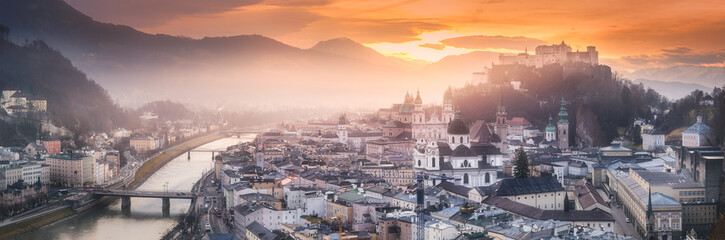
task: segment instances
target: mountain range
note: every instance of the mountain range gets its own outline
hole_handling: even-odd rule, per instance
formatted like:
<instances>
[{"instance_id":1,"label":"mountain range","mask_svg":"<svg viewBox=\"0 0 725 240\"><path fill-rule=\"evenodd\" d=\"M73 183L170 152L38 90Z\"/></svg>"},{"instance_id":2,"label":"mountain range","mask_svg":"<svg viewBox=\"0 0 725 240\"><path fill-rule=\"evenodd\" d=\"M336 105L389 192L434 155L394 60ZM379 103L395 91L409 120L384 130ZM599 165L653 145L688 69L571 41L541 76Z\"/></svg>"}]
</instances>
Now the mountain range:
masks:
<instances>
[{"instance_id":1,"label":"mountain range","mask_svg":"<svg viewBox=\"0 0 725 240\"><path fill-rule=\"evenodd\" d=\"M656 91L663 96L664 96L671 100L676 100L684 97L696 90L701 90L708 93L712 91L712 87L707 87L699 84L693 83L672 82L664 81L651 80L639 78L632 80L633 83L638 84L643 84L647 88L651 88Z\"/></svg>"},{"instance_id":2,"label":"mountain range","mask_svg":"<svg viewBox=\"0 0 725 240\"><path fill-rule=\"evenodd\" d=\"M404 93L419 88L426 101L440 101L444 89L450 85L460 85L469 80L472 72L479 70L491 59L492 53L474 53L458 56L451 56L434 63L415 62L385 56L361 44L345 38L323 41L308 49L297 48L261 35L248 35L194 39L184 37L144 33L127 26L98 22L80 12L61 0L0 0L0 24L10 27L10 41L18 43L39 39L58 50L91 78L107 89L115 100L127 106L138 106L154 100L167 99L210 106L227 105L245 106L290 104L332 106L379 106L402 100Z\"/></svg>"}]
</instances>

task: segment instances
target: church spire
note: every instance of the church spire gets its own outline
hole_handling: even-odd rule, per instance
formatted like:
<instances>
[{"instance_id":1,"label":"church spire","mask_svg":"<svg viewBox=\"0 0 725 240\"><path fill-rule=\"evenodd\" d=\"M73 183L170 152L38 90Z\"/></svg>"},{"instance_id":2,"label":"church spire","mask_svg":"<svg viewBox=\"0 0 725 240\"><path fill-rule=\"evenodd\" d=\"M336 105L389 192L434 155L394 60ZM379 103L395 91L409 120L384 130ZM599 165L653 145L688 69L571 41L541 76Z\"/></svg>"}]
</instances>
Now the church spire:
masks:
<instances>
[{"instance_id":1,"label":"church spire","mask_svg":"<svg viewBox=\"0 0 725 240\"><path fill-rule=\"evenodd\" d=\"M649 190L648 195L648 202L646 216L648 220L652 215L653 213L652 206L652 199L651 186L649 186L648 189Z\"/></svg>"},{"instance_id":2,"label":"church spire","mask_svg":"<svg viewBox=\"0 0 725 240\"><path fill-rule=\"evenodd\" d=\"M415 101L415 104L422 104L422 100L420 96L420 92L421 91L417 90Z\"/></svg>"}]
</instances>

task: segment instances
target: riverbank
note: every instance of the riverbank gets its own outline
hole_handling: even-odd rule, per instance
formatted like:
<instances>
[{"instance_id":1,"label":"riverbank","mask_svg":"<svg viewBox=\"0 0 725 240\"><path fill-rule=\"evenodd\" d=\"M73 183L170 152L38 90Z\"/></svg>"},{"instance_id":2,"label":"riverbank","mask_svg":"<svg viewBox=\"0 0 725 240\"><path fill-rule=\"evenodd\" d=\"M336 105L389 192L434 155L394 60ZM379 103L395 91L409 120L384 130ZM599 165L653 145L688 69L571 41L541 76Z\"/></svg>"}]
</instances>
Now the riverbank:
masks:
<instances>
[{"instance_id":1,"label":"riverbank","mask_svg":"<svg viewBox=\"0 0 725 240\"><path fill-rule=\"evenodd\" d=\"M137 171L135 175L135 179L127 186L127 189L134 189L142 184L157 171L166 164L175 158L183 154L192 149L211 142L227 137L225 134L219 133L215 133L196 138L177 145L165 150L144 163Z\"/></svg>"},{"instance_id":2,"label":"riverbank","mask_svg":"<svg viewBox=\"0 0 725 240\"><path fill-rule=\"evenodd\" d=\"M21 235L30 231L36 230L76 216L98 204L107 204L111 202L113 198L104 197L92 202L87 205L74 210L70 208L63 209L34 217L23 221L0 227L0 239L10 239ZM128 186L134 188L142 184L159 169L172 160L180 155L184 154L187 150L195 148L205 144L211 142L227 137L226 134L218 133L213 133L207 135L195 138L174 146L155 156L141 166L137 172L134 180Z\"/></svg>"},{"instance_id":3,"label":"riverbank","mask_svg":"<svg viewBox=\"0 0 725 240\"><path fill-rule=\"evenodd\" d=\"M69 208L65 208L51 213L46 215L39 216L31 219L1 227L0 228L0 239L7 239L14 236L17 236L23 233L34 230L53 223L74 215L77 212Z\"/></svg>"}]
</instances>

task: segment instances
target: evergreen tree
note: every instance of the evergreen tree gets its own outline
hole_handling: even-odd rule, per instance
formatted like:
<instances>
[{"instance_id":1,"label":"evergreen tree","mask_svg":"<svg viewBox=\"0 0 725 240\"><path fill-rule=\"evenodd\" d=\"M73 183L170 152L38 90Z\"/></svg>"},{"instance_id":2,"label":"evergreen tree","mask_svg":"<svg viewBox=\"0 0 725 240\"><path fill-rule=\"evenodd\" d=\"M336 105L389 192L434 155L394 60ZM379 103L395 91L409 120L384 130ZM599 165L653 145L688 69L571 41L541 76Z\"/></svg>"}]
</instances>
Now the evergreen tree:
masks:
<instances>
[{"instance_id":1,"label":"evergreen tree","mask_svg":"<svg viewBox=\"0 0 725 240\"><path fill-rule=\"evenodd\" d=\"M633 141L635 145L641 145L643 140L642 139L641 133L641 129L640 125L635 125L632 135L632 141Z\"/></svg>"},{"instance_id":2,"label":"evergreen tree","mask_svg":"<svg viewBox=\"0 0 725 240\"><path fill-rule=\"evenodd\" d=\"M515 166L514 177L517 178L525 178L529 177L529 171L530 173L528 158L525 151L524 151L523 147L520 147L520 148L516 150L516 157Z\"/></svg>"}]
</instances>

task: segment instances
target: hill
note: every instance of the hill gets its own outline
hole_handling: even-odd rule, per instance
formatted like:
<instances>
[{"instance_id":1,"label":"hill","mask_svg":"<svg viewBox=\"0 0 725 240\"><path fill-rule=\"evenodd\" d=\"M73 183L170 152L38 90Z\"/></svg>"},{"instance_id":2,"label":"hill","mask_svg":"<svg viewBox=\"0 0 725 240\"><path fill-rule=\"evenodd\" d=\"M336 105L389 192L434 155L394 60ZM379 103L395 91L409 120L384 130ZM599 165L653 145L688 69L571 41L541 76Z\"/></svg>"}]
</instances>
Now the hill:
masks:
<instances>
[{"instance_id":1,"label":"hill","mask_svg":"<svg viewBox=\"0 0 725 240\"><path fill-rule=\"evenodd\" d=\"M0 38L0 71L0 89L17 89L29 95L41 97L47 100L48 117L55 126L63 126L76 133L85 133L91 131L103 131L110 130L115 127L133 124L133 120L129 118L120 107L115 104L104 89L73 66L70 61L41 41L32 41L22 47ZM0 138L3 145L21 145L29 140L34 139L36 130L22 131L13 131L12 129L20 126L4 123L1 130L4 135Z\"/></svg>"},{"instance_id":2,"label":"hill","mask_svg":"<svg viewBox=\"0 0 725 240\"><path fill-rule=\"evenodd\" d=\"M603 65L593 66L573 64L559 65L555 64L537 68L513 65L495 65L489 73L489 83L478 86L454 90L454 105L458 106L468 122L481 119L491 122L495 120L495 113L499 100L502 100L507 109L508 117L524 117L543 130L550 115L556 118L563 97L566 101L570 125L570 142L576 146L607 146L613 138L619 136L618 128L629 129L633 120L638 117L648 120L655 120L649 105L665 109L669 103L654 90L648 90L612 75L608 66ZM519 80L524 91L515 91L509 83L513 80ZM661 117L654 123L659 126L665 118Z\"/></svg>"}]
</instances>

